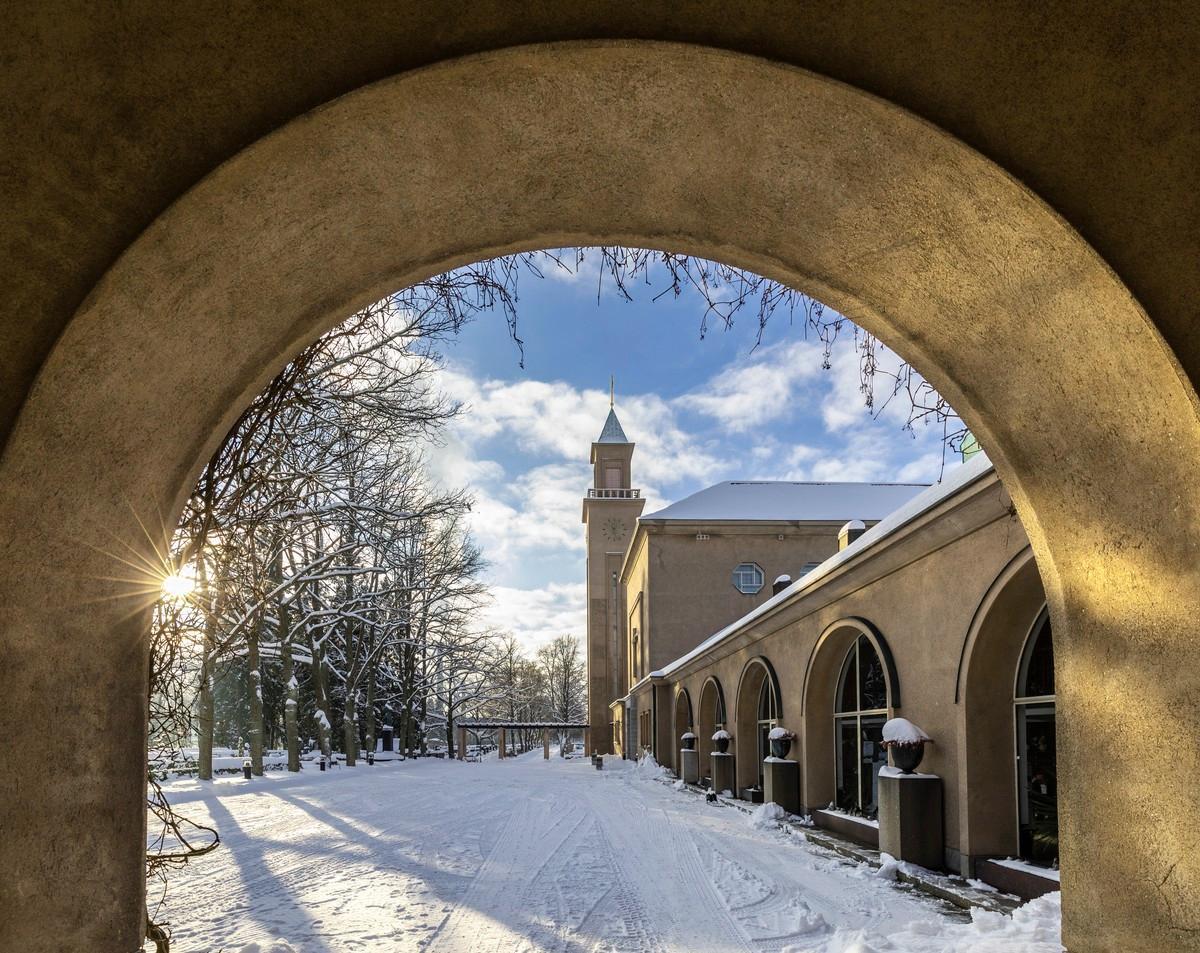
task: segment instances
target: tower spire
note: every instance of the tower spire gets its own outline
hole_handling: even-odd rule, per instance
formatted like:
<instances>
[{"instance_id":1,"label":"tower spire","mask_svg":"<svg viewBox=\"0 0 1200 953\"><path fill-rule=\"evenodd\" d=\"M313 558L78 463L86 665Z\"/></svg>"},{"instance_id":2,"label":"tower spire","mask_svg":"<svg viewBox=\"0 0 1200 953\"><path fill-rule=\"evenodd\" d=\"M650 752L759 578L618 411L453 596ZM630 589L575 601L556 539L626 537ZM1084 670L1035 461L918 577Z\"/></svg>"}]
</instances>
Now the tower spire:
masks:
<instances>
[{"instance_id":1,"label":"tower spire","mask_svg":"<svg viewBox=\"0 0 1200 953\"><path fill-rule=\"evenodd\" d=\"M614 408L615 402L615 376L610 375L610 410Z\"/></svg>"}]
</instances>

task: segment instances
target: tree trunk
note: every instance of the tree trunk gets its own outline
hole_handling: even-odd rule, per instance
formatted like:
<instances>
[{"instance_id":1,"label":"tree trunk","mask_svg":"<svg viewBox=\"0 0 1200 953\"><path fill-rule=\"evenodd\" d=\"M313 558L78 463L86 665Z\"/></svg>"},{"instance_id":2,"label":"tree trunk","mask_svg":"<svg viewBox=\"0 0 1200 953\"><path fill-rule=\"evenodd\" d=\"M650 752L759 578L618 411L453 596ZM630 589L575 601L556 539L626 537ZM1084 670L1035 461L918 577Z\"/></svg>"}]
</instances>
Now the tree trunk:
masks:
<instances>
[{"instance_id":1,"label":"tree trunk","mask_svg":"<svg viewBox=\"0 0 1200 953\"><path fill-rule=\"evenodd\" d=\"M375 710L376 668L374 662L371 662L368 674L366 709L366 750L372 754L376 748L376 717Z\"/></svg>"},{"instance_id":2,"label":"tree trunk","mask_svg":"<svg viewBox=\"0 0 1200 953\"><path fill-rule=\"evenodd\" d=\"M300 768L300 741L298 731L299 685L295 675L290 636L282 644L281 650L286 697L284 714L285 718L286 746L288 754L288 772L298 772Z\"/></svg>"},{"instance_id":3,"label":"tree trunk","mask_svg":"<svg viewBox=\"0 0 1200 953\"><path fill-rule=\"evenodd\" d=\"M397 746L400 752L407 757L409 753L409 741L408 736L410 717L410 711L407 703L403 703L400 707L399 712L399 718L396 727L396 732Z\"/></svg>"},{"instance_id":4,"label":"tree trunk","mask_svg":"<svg viewBox=\"0 0 1200 953\"><path fill-rule=\"evenodd\" d=\"M216 607L211 602L205 614L204 632L197 714L198 732L198 779L211 781L213 776L212 757L215 711L214 691L215 665L214 655L216 642ZM207 561L202 553L198 561L198 581L202 599L213 599L208 584Z\"/></svg>"},{"instance_id":5,"label":"tree trunk","mask_svg":"<svg viewBox=\"0 0 1200 953\"><path fill-rule=\"evenodd\" d=\"M344 733L345 763L347 767L355 767L358 748L357 703L357 690L347 686L343 723Z\"/></svg>"},{"instance_id":6,"label":"tree trunk","mask_svg":"<svg viewBox=\"0 0 1200 953\"><path fill-rule=\"evenodd\" d=\"M260 635L260 622L250 627L247 637L247 689L249 713L248 733L252 774L259 777L263 776L263 707L261 665L259 645Z\"/></svg>"},{"instance_id":7,"label":"tree trunk","mask_svg":"<svg viewBox=\"0 0 1200 953\"><path fill-rule=\"evenodd\" d=\"M312 678L318 735L318 743L321 753L327 760L331 758L331 734L332 728L328 695L323 667L323 655L309 631L308 636L308 644L312 661Z\"/></svg>"}]
</instances>

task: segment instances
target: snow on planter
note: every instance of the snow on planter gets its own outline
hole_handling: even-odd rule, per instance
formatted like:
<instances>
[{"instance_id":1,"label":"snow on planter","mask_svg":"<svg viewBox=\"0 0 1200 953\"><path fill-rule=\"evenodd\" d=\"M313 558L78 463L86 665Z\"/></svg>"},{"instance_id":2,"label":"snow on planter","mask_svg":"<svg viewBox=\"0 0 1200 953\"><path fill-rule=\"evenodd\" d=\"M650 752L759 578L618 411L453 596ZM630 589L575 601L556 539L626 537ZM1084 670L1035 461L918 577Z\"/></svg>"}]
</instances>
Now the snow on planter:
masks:
<instances>
[{"instance_id":1,"label":"snow on planter","mask_svg":"<svg viewBox=\"0 0 1200 953\"><path fill-rule=\"evenodd\" d=\"M910 721L904 718L894 718L887 721L883 728L883 742L885 746L896 745L915 745L928 742L932 740L923 730Z\"/></svg>"},{"instance_id":2,"label":"snow on planter","mask_svg":"<svg viewBox=\"0 0 1200 953\"><path fill-rule=\"evenodd\" d=\"M697 737L693 732L689 731L681 734L681 740L691 740Z\"/></svg>"},{"instance_id":3,"label":"snow on planter","mask_svg":"<svg viewBox=\"0 0 1200 953\"><path fill-rule=\"evenodd\" d=\"M725 729L718 729L712 736L712 741L730 740L732 736Z\"/></svg>"},{"instance_id":4,"label":"snow on planter","mask_svg":"<svg viewBox=\"0 0 1200 953\"><path fill-rule=\"evenodd\" d=\"M792 740L795 736L793 732L782 726L775 726L769 733L769 740Z\"/></svg>"}]
</instances>

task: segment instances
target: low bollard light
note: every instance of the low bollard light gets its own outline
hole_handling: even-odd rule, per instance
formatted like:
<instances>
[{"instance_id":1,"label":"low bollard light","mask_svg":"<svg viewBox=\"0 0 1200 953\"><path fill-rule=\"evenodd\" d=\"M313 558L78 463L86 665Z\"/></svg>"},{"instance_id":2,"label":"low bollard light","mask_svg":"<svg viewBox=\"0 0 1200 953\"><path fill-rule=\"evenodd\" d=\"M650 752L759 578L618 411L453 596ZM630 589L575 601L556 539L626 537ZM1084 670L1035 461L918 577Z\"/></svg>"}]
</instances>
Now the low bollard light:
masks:
<instances>
[{"instance_id":1,"label":"low bollard light","mask_svg":"<svg viewBox=\"0 0 1200 953\"><path fill-rule=\"evenodd\" d=\"M375 764L375 758L373 752L368 752L366 759L368 766Z\"/></svg>"},{"instance_id":2,"label":"low bollard light","mask_svg":"<svg viewBox=\"0 0 1200 953\"><path fill-rule=\"evenodd\" d=\"M324 757L319 758L319 770L322 772L326 771L326 761Z\"/></svg>"},{"instance_id":3,"label":"low bollard light","mask_svg":"<svg viewBox=\"0 0 1200 953\"><path fill-rule=\"evenodd\" d=\"M243 775L246 780L250 780L252 775L252 762L248 759L243 760Z\"/></svg>"}]
</instances>

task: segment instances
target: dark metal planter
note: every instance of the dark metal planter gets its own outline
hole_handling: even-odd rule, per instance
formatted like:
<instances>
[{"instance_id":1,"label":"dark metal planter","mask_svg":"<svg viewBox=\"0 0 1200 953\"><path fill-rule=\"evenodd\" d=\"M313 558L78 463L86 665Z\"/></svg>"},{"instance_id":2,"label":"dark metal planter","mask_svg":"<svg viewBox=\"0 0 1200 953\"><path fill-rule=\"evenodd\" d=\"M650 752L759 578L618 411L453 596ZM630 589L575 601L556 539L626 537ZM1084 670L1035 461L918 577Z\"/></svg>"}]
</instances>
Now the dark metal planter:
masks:
<instances>
[{"instance_id":1,"label":"dark metal planter","mask_svg":"<svg viewBox=\"0 0 1200 953\"><path fill-rule=\"evenodd\" d=\"M910 774L915 772L923 758L924 750L924 741L913 744L891 744L890 749L894 765L901 773Z\"/></svg>"}]
</instances>

